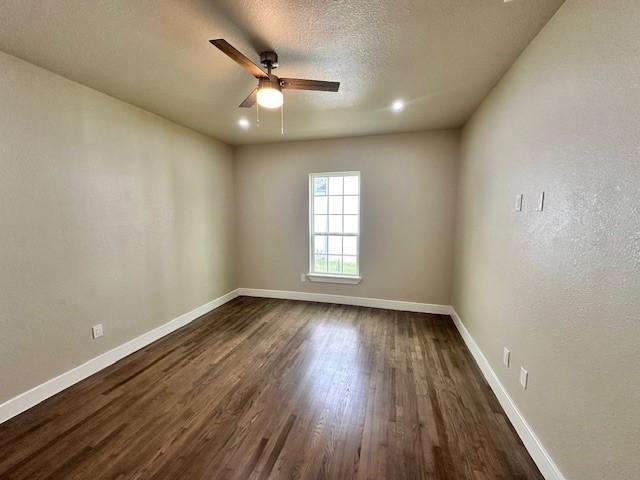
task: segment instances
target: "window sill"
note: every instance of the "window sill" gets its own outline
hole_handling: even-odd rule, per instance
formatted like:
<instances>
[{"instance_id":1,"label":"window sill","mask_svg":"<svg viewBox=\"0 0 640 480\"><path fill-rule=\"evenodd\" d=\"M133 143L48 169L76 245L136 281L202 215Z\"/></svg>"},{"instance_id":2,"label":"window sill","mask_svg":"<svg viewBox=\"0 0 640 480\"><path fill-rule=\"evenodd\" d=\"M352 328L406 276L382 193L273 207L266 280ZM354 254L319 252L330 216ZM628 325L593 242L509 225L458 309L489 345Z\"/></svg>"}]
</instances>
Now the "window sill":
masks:
<instances>
[{"instance_id":1,"label":"window sill","mask_svg":"<svg viewBox=\"0 0 640 480\"><path fill-rule=\"evenodd\" d=\"M307 276L311 282L317 282L327 283L350 284L359 284L363 278L359 276L353 276L333 275L312 273L308 273Z\"/></svg>"}]
</instances>

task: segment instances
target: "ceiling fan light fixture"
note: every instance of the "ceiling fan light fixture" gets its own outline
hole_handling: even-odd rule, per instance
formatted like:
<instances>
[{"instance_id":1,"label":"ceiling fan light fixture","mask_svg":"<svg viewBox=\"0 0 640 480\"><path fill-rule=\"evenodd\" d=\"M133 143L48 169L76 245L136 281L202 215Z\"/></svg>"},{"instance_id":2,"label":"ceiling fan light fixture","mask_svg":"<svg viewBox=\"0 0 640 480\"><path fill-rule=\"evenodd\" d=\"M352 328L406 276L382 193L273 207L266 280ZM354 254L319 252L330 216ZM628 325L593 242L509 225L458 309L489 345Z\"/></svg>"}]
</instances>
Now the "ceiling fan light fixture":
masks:
<instances>
[{"instance_id":1,"label":"ceiling fan light fixture","mask_svg":"<svg viewBox=\"0 0 640 480\"><path fill-rule=\"evenodd\" d=\"M250 108L257 104L262 107L272 110L283 106L283 97L282 90L287 89L330 92L338 92L341 82L335 82L295 78L280 78L272 73L272 70L278 66L278 57L275 51L265 51L260 54L260 63L266 68L266 72L249 58L223 39L213 39L209 42L239 65L248 73L259 81L257 85L238 107L243 108Z\"/></svg>"},{"instance_id":2,"label":"ceiling fan light fixture","mask_svg":"<svg viewBox=\"0 0 640 480\"><path fill-rule=\"evenodd\" d=\"M257 101L260 106L265 108L272 109L279 108L283 103L283 95L281 91L273 88L260 88L257 93Z\"/></svg>"},{"instance_id":3,"label":"ceiling fan light fixture","mask_svg":"<svg viewBox=\"0 0 640 480\"><path fill-rule=\"evenodd\" d=\"M257 93L257 103L262 107L270 109L279 108L283 103L283 96L280 84L278 79L268 78L259 79L259 85Z\"/></svg>"}]
</instances>

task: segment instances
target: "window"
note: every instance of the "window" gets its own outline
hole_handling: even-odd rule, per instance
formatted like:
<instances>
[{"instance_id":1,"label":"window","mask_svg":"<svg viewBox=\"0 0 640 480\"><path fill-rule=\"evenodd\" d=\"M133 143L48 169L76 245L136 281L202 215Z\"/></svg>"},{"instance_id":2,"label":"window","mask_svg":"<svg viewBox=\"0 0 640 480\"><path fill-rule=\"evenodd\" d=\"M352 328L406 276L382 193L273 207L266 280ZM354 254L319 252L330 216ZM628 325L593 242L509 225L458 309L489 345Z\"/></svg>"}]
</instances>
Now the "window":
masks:
<instances>
[{"instance_id":1,"label":"window","mask_svg":"<svg viewBox=\"0 0 640 480\"><path fill-rule=\"evenodd\" d=\"M328 173L310 174L310 196L309 200L310 210L310 256L309 279L317 281L330 281L342 279L342 283L357 283L359 279L360 187L360 172L344 172L342 173Z\"/></svg>"}]
</instances>

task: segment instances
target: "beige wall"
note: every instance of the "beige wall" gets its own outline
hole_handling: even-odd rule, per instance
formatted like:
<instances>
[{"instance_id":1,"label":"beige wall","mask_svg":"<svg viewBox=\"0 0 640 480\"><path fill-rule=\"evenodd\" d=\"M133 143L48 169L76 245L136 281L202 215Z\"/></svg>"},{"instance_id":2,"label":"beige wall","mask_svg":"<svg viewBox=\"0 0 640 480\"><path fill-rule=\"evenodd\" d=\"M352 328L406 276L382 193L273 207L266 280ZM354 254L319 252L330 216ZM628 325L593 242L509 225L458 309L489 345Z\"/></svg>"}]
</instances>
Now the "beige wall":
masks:
<instances>
[{"instance_id":1,"label":"beige wall","mask_svg":"<svg viewBox=\"0 0 640 480\"><path fill-rule=\"evenodd\" d=\"M236 199L238 211L238 250L239 284L243 287L314 292L443 304L449 304L452 266L453 219L459 134L455 131L405 134L237 147L236 153ZM362 176L361 221L361 274L363 278L361 285L322 284L300 281L300 274L308 271L308 174L312 172L346 171L359 170Z\"/></svg>"},{"instance_id":2,"label":"beige wall","mask_svg":"<svg viewBox=\"0 0 640 480\"><path fill-rule=\"evenodd\" d=\"M635 0L568 0L500 83L465 128L463 138L457 239L454 306L502 381L568 480L630 480L640 478L640 28L640 3ZM536 194L544 189L547 195L544 212L531 212ZM517 381L520 364L529 370L529 389L523 392ZM501 363L503 345L512 349L512 366L507 370ZM514 197L521 192L525 195L524 212L514 212Z\"/></svg>"},{"instance_id":3,"label":"beige wall","mask_svg":"<svg viewBox=\"0 0 640 480\"><path fill-rule=\"evenodd\" d=\"M233 164L231 148L165 120L5 54L0 54L0 283L0 403L99 354L222 295L235 287L233 257ZM96 323L104 323L105 336L93 342L89 329Z\"/></svg>"}]
</instances>

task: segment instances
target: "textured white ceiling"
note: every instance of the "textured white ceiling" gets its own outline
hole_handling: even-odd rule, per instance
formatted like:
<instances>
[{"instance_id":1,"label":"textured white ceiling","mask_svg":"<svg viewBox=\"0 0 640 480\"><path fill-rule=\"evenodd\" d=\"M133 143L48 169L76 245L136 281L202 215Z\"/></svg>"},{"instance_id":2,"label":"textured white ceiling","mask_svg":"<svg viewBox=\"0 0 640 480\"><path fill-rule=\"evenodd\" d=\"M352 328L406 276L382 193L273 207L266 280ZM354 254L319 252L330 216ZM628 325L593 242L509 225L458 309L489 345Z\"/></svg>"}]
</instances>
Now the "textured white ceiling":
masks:
<instances>
[{"instance_id":1,"label":"textured white ceiling","mask_svg":"<svg viewBox=\"0 0 640 480\"><path fill-rule=\"evenodd\" d=\"M502 0L310 1L294 0L121 0L99 1L75 0L0 0L0 49L79 82L224 141L235 144L457 127L463 124L516 57L561 5L564 0L516 0L505 4ZM256 84L253 78L207 42L213 38L224 38L258 63L258 52L272 47L281 57L277 75L343 82L339 93L285 91L285 136L280 135L280 112L261 110L261 126L255 126L255 108L247 110L236 107ZM407 101L407 109L398 116L390 112L389 106L396 97ZM244 115L252 122L249 130L241 130L236 123Z\"/></svg>"}]
</instances>

